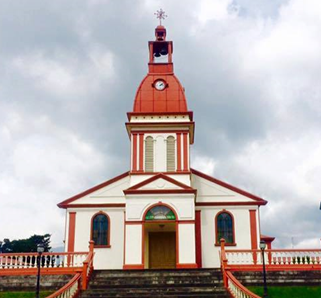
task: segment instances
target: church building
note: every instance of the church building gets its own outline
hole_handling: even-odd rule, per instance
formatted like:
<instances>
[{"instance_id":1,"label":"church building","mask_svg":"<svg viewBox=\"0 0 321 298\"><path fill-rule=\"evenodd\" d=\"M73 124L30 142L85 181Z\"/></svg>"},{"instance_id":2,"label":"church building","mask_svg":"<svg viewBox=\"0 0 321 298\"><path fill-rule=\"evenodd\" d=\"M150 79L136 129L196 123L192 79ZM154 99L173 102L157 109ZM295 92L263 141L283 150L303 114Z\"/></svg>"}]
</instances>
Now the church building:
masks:
<instances>
[{"instance_id":1,"label":"church building","mask_svg":"<svg viewBox=\"0 0 321 298\"><path fill-rule=\"evenodd\" d=\"M166 39L166 28L160 25L155 30L155 40L148 43L149 57L148 72L141 82L136 93L132 111L127 114L128 119L126 126L130 142L130 167L129 171L91 188L58 204L60 208L66 209L65 238L65 252L88 251L88 241L94 240L94 269L144 269L177 268L211 268L220 267L220 239L225 238L227 248L232 247L236 249L257 249L260 241L260 224L259 207L268 203L261 198L190 167L190 146L194 144L195 125L193 118L193 112L189 110L184 88L174 73L173 60L173 42Z\"/></svg>"}]
</instances>

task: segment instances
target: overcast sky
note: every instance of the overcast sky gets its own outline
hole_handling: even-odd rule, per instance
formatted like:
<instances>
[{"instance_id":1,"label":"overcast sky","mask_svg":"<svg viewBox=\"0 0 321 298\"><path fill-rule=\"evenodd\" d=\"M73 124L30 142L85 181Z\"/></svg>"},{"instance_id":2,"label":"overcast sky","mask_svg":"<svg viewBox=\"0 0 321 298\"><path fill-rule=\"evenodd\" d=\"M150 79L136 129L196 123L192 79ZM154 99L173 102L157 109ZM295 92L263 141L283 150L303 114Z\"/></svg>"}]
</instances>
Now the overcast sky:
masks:
<instances>
[{"instance_id":1,"label":"overcast sky","mask_svg":"<svg viewBox=\"0 0 321 298\"><path fill-rule=\"evenodd\" d=\"M320 247L321 225L321 213L319 206L321 197L321 0L186 0L182 1L132 0L78 0L70 1L54 0L0 0L0 238L26 238L35 233L51 233L53 246L61 246L64 236L64 212L55 205L67 198L128 170L129 166L129 141L125 130L126 112L132 110L135 92L147 69L148 51L147 42L154 39L154 29L158 23L153 13L162 6L168 16L165 22L168 39L174 41L175 72L185 88L189 109L194 111L196 126L196 136L192 151L192 167L267 199L269 204L261 208L261 229L264 234L277 237L274 247Z\"/></svg>"}]
</instances>

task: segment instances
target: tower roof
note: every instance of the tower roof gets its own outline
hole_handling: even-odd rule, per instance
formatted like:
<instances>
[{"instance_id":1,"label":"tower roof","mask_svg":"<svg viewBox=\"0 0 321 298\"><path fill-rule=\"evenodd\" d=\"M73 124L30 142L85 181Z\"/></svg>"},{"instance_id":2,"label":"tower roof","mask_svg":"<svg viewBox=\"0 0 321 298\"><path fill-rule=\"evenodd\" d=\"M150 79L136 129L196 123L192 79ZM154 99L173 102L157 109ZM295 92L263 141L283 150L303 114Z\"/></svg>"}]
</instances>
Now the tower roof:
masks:
<instances>
[{"instance_id":1,"label":"tower roof","mask_svg":"<svg viewBox=\"0 0 321 298\"><path fill-rule=\"evenodd\" d=\"M149 69L148 73L139 86L135 98L133 112L142 113L178 112L179 113L188 111L184 88L174 74L172 61L173 45L172 41L166 41L166 28L162 26L157 26L155 30L155 41L149 41L149 50L150 56L148 65Z\"/></svg>"},{"instance_id":2,"label":"tower roof","mask_svg":"<svg viewBox=\"0 0 321 298\"><path fill-rule=\"evenodd\" d=\"M155 113L164 112L188 112L187 105L183 87L177 78L174 74L153 74L149 73L143 80L140 85L136 93L134 105L134 112L157 112ZM164 90L158 91L154 86L156 81L163 81L167 86Z\"/></svg>"}]
</instances>

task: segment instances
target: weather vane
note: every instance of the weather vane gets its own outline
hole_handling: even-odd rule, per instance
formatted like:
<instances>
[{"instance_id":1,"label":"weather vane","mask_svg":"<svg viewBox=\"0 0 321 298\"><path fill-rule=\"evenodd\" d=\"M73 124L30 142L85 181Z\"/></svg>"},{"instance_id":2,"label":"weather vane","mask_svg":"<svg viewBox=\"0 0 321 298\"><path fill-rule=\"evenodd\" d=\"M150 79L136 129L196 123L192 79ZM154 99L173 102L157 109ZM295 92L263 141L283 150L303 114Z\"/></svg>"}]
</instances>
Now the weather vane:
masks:
<instances>
[{"instance_id":1,"label":"weather vane","mask_svg":"<svg viewBox=\"0 0 321 298\"><path fill-rule=\"evenodd\" d=\"M162 18L163 20L168 16L165 14L165 10L164 12L160 7L160 10L157 10L157 12L153 14L159 19L160 23L161 26L162 24Z\"/></svg>"}]
</instances>

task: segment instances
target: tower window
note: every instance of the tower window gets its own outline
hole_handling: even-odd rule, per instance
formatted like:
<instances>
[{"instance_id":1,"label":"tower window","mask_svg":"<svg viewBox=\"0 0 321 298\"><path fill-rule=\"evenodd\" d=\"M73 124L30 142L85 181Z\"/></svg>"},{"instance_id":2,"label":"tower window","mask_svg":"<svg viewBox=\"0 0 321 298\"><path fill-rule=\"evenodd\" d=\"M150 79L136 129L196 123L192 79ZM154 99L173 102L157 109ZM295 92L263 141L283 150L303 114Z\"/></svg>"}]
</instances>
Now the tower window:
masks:
<instances>
[{"instance_id":1,"label":"tower window","mask_svg":"<svg viewBox=\"0 0 321 298\"><path fill-rule=\"evenodd\" d=\"M92 235L91 239L94 241L95 246L108 246L110 245L109 240L110 234L109 236L110 230L110 225L109 218L106 214L102 213L95 214L92 220Z\"/></svg>"},{"instance_id":2,"label":"tower window","mask_svg":"<svg viewBox=\"0 0 321 298\"><path fill-rule=\"evenodd\" d=\"M216 223L215 221L216 227L216 244L220 244L220 239L224 238L226 242L226 244L233 244L235 243L234 234L234 220L232 214L226 211L221 211L216 217Z\"/></svg>"},{"instance_id":3,"label":"tower window","mask_svg":"<svg viewBox=\"0 0 321 298\"><path fill-rule=\"evenodd\" d=\"M167 171L175 171L175 139L173 136L169 136L167 139Z\"/></svg>"},{"instance_id":4,"label":"tower window","mask_svg":"<svg viewBox=\"0 0 321 298\"><path fill-rule=\"evenodd\" d=\"M146 138L145 143L145 171L148 172L153 172L154 170L154 143L153 138L149 136L149 137Z\"/></svg>"}]
</instances>

